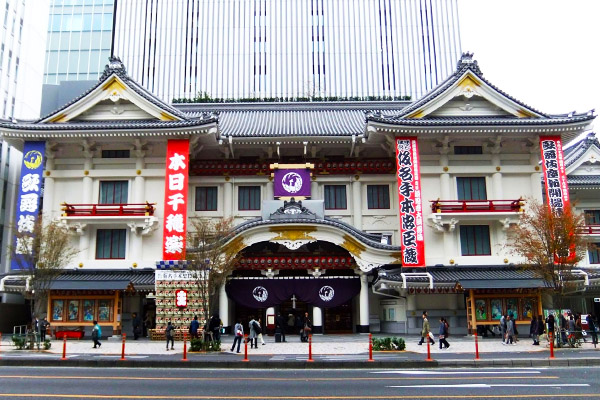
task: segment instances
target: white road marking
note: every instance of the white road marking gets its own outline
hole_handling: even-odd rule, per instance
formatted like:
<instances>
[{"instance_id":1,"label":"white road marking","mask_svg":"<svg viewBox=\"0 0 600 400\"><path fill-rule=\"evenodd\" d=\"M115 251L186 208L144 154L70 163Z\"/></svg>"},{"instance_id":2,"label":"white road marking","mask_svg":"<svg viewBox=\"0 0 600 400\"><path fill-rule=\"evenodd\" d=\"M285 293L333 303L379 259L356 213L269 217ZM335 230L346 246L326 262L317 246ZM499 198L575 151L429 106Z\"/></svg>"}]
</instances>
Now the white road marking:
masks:
<instances>
[{"instance_id":1,"label":"white road marking","mask_svg":"<svg viewBox=\"0 0 600 400\"><path fill-rule=\"evenodd\" d=\"M370 372L376 374L392 374L415 375L453 375L490 374L490 375L497 374L538 374L542 371L532 370L504 371L431 371L419 370L415 371L405 370L400 371L382 371Z\"/></svg>"},{"instance_id":2,"label":"white road marking","mask_svg":"<svg viewBox=\"0 0 600 400\"><path fill-rule=\"evenodd\" d=\"M589 384L523 384L480 384L474 383L476 384L453 384L431 385L403 385L385 386L391 388L481 388L504 387L552 387L589 387Z\"/></svg>"}]
</instances>

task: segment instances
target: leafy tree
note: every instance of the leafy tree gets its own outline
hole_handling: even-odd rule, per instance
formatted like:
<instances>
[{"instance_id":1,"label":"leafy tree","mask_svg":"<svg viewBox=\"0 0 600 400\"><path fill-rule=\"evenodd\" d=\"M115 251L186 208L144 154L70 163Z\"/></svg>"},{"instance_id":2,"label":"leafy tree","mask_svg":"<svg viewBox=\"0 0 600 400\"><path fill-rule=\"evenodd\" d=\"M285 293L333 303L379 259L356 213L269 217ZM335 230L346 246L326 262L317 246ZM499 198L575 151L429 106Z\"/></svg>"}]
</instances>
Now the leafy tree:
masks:
<instances>
[{"instance_id":1,"label":"leafy tree","mask_svg":"<svg viewBox=\"0 0 600 400\"><path fill-rule=\"evenodd\" d=\"M521 216L519 224L511 226L507 246L510 253L524 259L521 265L526 268L536 271L552 284L553 291L558 294L563 294L571 276L573 268L584 258L587 247L587 240L578 233L584 225L584 216L575 212L570 205L565 207L562 212L553 210L547 205L530 199L525 213Z\"/></svg>"},{"instance_id":2,"label":"leafy tree","mask_svg":"<svg viewBox=\"0 0 600 400\"><path fill-rule=\"evenodd\" d=\"M193 272L195 286L204 305L202 316L206 324L212 313L217 307L213 305L217 298L218 289L225 281L228 275L234 270L239 257L239 248L235 241L229 242L233 236L233 218L221 218L217 219L191 219L186 252L187 269Z\"/></svg>"},{"instance_id":3,"label":"leafy tree","mask_svg":"<svg viewBox=\"0 0 600 400\"><path fill-rule=\"evenodd\" d=\"M26 277L30 279L29 287L25 289L24 296L31 300L31 315L40 316L46 309L49 292L53 281L63 272L63 268L79 253L70 244L70 235L67 229L56 220L45 224L41 216L36 219L31 233L16 232L16 245L12 246L11 251L12 258Z\"/></svg>"}]
</instances>

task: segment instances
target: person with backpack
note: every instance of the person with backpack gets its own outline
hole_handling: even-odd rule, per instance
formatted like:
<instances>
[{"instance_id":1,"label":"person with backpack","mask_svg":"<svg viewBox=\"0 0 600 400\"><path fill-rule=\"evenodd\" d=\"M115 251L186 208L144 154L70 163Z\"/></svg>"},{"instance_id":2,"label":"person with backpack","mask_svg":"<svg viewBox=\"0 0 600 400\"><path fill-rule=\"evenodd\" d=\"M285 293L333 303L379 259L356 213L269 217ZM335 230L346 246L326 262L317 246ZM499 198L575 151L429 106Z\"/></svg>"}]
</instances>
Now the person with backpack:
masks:
<instances>
[{"instance_id":1,"label":"person with backpack","mask_svg":"<svg viewBox=\"0 0 600 400\"><path fill-rule=\"evenodd\" d=\"M257 348L257 339L258 335L257 328L259 328L257 321L252 316L251 319L249 323L249 328L250 332L248 337L251 345L251 349L253 348Z\"/></svg>"},{"instance_id":2,"label":"person with backpack","mask_svg":"<svg viewBox=\"0 0 600 400\"><path fill-rule=\"evenodd\" d=\"M234 340L231 348L231 352L233 352L236 344L237 342L237 353L240 353L240 347L244 334L243 330L243 326L239 320L238 321L234 327Z\"/></svg>"},{"instance_id":3,"label":"person with backpack","mask_svg":"<svg viewBox=\"0 0 600 400\"><path fill-rule=\"evenodd\" d=\"M451 346L450 345L447 341L449 324L446 321L444 317L440 317L439 336L439 348L442 349L446 349ZM443 345L444 347L441 346Z\"/></svg>"},{"instance_id":4,"label":"person with backpack","mask_svg":"<svg viewBox=\"0 0 600 400\"><path fill-rule=\"evenodd\" d=\"M102 334L101 329L101 328L96 320L93 321L94 326L92 330L92 337L94 345L93 348L101 347L100 339Z\"/></svg>"},{"instance_id":5,"label":"person with backpack","mask_svg":"<svg viewBox=\"0 0 600 400\"><path fill-rule=\"evenodd\" d=\"M169 348L169 342L171 342L171 350L174 350L174 329L175 329L171 322L169 321L166 328L165 332L166 338L166 349L168 352Z\"/></svg>"}]
</instances>

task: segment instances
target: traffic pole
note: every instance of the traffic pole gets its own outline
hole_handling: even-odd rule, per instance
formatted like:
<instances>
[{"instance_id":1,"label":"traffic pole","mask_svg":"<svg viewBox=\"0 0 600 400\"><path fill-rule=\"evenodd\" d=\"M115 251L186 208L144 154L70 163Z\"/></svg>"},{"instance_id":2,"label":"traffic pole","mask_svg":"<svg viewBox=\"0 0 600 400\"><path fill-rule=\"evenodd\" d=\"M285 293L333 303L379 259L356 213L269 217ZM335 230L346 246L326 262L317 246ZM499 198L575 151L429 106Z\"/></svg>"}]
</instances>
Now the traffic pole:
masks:
<instances>
[{"instance_id":1,"label":"traffic pole","mask_svg":"<svg viewBox=\"0 0 600 400\"><path fill-rule=\"evenodd\" d=\"M122 352L120 360L126 360L125 355L125 351L126 335L124 332L122 335Z\"/></svg>"},{"instance_id":2,"label":"traffic pole","mask_svg":"<svg viewBox=\"0 0 600 400\"><path fill-rule=\"evenodd\" d=\"M431 338L427 337L427 356L426 361L433 361L432 357L431 359L430 344L430 339Z\"/></svg>"},{"instance_id":3,"label":"traffic pole","mask_svg":"<svg viewBox=\"0 0 600 400\"><path fill-rule=\"evenodd\" d=\"M478 341L478 337L477 333L474 334L475 340L475 360L479 360L480 357L479 356Z\"/></svg>"},{"instance_id":4,"label":"traffic pole","mask_svg":"<svg viewBox=\"0 0 600 400\"><path fill-rule=\"evenodd\" d=\"M312 357L312 334L310 334L308 335L309 345L309 354L307 362L314 362L314 361Z\"/></svg>"},{"instance_id":5,"label":"traffic pole","mask_svg":"<svg viewBox=\"0 0 600 400\"><path fill-rule=\"evenodd\" d=\"M248 342L248 334L245 334L244 337L245 341L244 348L244 359L241 361L248 362L249 362L248 355L248 350L247 346Z\"/></svg>"},{"instance_id":6,"label":"traffic pole","mask_svg":"<svg viewBox=\"0 0 600 400\"><path fill-rule=\"evenodd\" d=\"M183 356L182 361L188 361L187 356L187 333L184 332L183 345Z\"/></svg>"},{"instance_id":7,"label":"traffic pole","mask_svg":"<svg viewBox=\"0 0 600 400\"><path fill-rule=\"evenodd\" d=\"M554 344L553 346L554 339L554 335L552 331L549 331L548 333L548 337L550 341L550 359L554 359Z\"/></svg>"},{"instance_id":8,"label":"traffic pole","mask_svg":"<svg viewBox=\"0 0 600 400\"><path fill-rule=\"evenodd\" d=\"M66 347L67 339L67 335L66 332L63 338L63 352L61 360L66 360Z\"/></svg>"},{"instance_id":9,"label":"traffic pole","mask_svg":"<svg viewBox=\"0 0 600 400\"><path fill-rule=\"evenodd\" d=\"M2 334L0 331L0 350L1 352L2 340ZM0 354L0 358L1 360L1 356Z\"/></svg>"},{"instance_id":10,"label":"traffic pole","mask_svg":"<svg viewBox=\"0 0 600 400\"><path fill-rule=\"evenodd\" d=\"M370 362L374 362L373 356L372 351L373 353L372 339L372 335L373 334L369 333L369 359L366 361Z\"/></svg>"}]
</instances>

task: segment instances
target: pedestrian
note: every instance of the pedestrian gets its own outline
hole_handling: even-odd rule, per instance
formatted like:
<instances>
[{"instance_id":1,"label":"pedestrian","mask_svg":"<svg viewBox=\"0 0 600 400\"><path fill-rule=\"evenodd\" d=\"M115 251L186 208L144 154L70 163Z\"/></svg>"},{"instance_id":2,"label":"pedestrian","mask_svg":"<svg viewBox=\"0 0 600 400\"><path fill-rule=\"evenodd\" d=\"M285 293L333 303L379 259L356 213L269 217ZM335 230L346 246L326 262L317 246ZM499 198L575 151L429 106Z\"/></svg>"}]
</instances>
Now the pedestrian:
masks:
<instances>
[{"instance_id":1,"label":"pedestrian","mask_svg":"<svg viewBox=\"0 0 600 400\"><path fill-rule=\"evenodd\" d=\"M529 338L530 336L533 340L533 345L537 345L539 342L538 328L537 326L538 322L537 318L534 314L531 320L530 327L530 331Z\"/></svg>"},{"instance_id":2,"label":"pedestrian","mask_svg":"<svg viewBox=\"0 0 600 400\"><path fill-rule=\"evenodd\" d=\"M514 327L515 325L514 321L510 315L507 315L506 318L507 329L506 332L507 338L505 344L509 344L516 345L516 343L514 340L514 336L515 332Z\"/></svg>"},{"instance_id":3,"label":"pedestrian","mask_svg":"<svg viewBox=\"0 0 600 400\"><path fill-rule=\"evenodd\" d=\"M138 339L142 333L142 323L141 319L135 311L132 315L133 321L132 319L133 330L134 340L138 340Z\"/></svg>"},{"instance_id":4,"label":"pedestrian","mask_svg":"<svg viewBox=\"0 0 600 400\"><path fill-rule=\"evenodd\" d=\"M261 342L263 346L264 345L266 344L263 338L263 333L262 321L260 317L259 317L257 322L258 326L257 333L258 338Z\"/></svg>"},{"instance_id":5,"label":"pedestrian","mask_svg":"<svg viewBox=\"0 0 600 400\"><path fill-rule=\"evenodd\" d=\"M313 326L311 321L309 317L309 313L305 312L304 318L302 322L301 339L301 341L307 342L308 338L312 331Z\"/></svg>"},{"instance_id":6,"label":"pedestrian","mask_svg":"<svg viewBox=\"0 0 600 400\"><path fill-rule=\"evenodd\" d=\"M592 342L595 346L598 342L598 339L594 322L592 314L588 314L586 318L591 336L592 336Z\"/></svg>"},{"instance_id":7,"label":"pedestrian","mask_svg":"<svg viewBox=\"0 0 600 400\"><path fill-rule=\"evenodd\" d=\"M296 326L296 320L295 316L291 311L288 315L288 316L287 324L288 332L293 334Z\"/></svg>"},{"instance_id":8,"label":"pedestrian","mask_svg":"<svg viewBox=\"0 0 600 400\"><path fill-rule=\"evenodd\" d=\"M175 328L172 324L171 321L169 321L166 328L165 332L166 340L166 349L168 352L169 348L169 341L171 344L171 350L174 350L174 332L173 332Z\"/></svg>"},{"instance_id":9,"label":"pedestrian","mask_svg":"<svg viewBox=\"0 0 600 400\"><path fill-rule=\"evenodd\" d=\"M500 328L502 336L502 342L505 343L506 341L507 319L507 315L502 315L501 319L500 320Z\"/></svg>"},{"instance_id":10,"label":"pedestrian","mask_svg":"<svg viewBox=\"0 0 600 400\"><path fill-rule=\"evenodd\" d=\"M559 316L559 320L560 324L559 324L561 335L562 344L565 345L567 344L567 338L568 322L563 313L562 312Z\"/></svg>"},{"instance_id":11,"label":"pedestrian","mask_svg":"<svg viewBox=\"0 0 600 400\"><path fill-rule=\"evenodd\" d=\"M250 322L249 323L249 338L251 346L251 350L253 348L257 348L257 339L259 327L257 322L252 315Z\"/></svg>"},{"instance_id":12,"label":"pedestrian","mask_svg":"<svg viewBox=\"0 0 600 400\"><path fill-rule=\"evenodd\" d=\"M554 338L555 326L555 319L554 314L550 313L546 320L547 327L548 339L550 341L554 341L555 337Z\"/></svg>"},{"instance_id":13,"label":"pedestrian","mask_svg":"<svg viewBox=\"0 0 600 400\"><path fill-rule=\"evenodd\" d=\"M538 315L537 320L536 329L537 327L537 343L533 343L536 345L539 345L539 337L545 333L546 329L544 321L542 315Z\"/></svg>"},{"instance_id":14,"label":"pedestrian","mask_svg":"<svg viewBox=\"0 0 600 400\"><path fill-rule=\"evenodd\" d=\"M189 328L190 338L198 338L199 323L198 318L197 316L194 316L194 318L191 322Z\"/></svg>"},{"instance_id":15,"label":"pedestrian","mask_svg":"<svg viewBox=\"0 0 600 400\"><path fill-rule=\"evenodd\" d=\"M46 339L46 335L48 328L50 325L50 323L48 322L46 317L44 317L39 323L40 335L40 339L43 343Z\"/></svg>"},{"instance_id":16,"label":"pedestrian","mask_svg":"<svg viewBox=\"0 0 600 400\"><path fill-rule=\"evenodd\" d=\"M152 319L150 314L148 312L145 317L143 326L144 328L143 336L145 337L149 337L149 332L152 327Z\"/></svg>"},{"instance_id":17,"label":"pedestrian","mask_svg":"<svg viewBox=\"0 0 600 400\"><path fill-rule=\"evenodd\" d=\"M102 334L101 328L96 320L93 321L94 326L92 330L92 337L94 345L93 348L101 347L100 339Z\"/></svg>"},{"instance_id":18,"label":"pedestrian","mask_svg":"<svg viewBox=\"0 0 600 400\"><path fill-rule=\"evenodd\" d=\"M213 341L220 341L220 331L222 324L222 323L219 316L216 312L211 318L209 322L208 328L211 333L212 331L212 337Z\"/></svg>"},{"instance_id":19,"label":"pedestrian","mask_svg":"<svg viewBox=\"0 0 600 400\"><path fill-rule=\"evenodd\" d=\"M240 353L240 347L243 336L244 335L243 330L243 326L239 320L238 321L234 327L234 340L231 348L231 352L233 352L236 344L237 342L237 353Z\"/></svg>"},{"instance_id":20,"label":"pedestrian","mask_svg":"<svg viewBox=\"0 0 600 400\"><path fill-rule=\"evenodd\" d=\"M278 312L276 319L276 329L278 329L281 335L282 341L282 342L286 342L285 338L286 322L280 312Z\"/></svg>"},{"instance_id":21,"label":"pedestrian","mask_svg":"<svg viewBox=\"0 0 600 400\"><path fill-rule=\"evenodd\" d=\"M435 344L435 342L431 336L433 336L434 335L430 335L430 325L427 318L427 311L423 311L422 316L423 321L423 325L421 335L421 339L418 345L422 345L426 337L429 340L433 346Z\"/></svg>"},{"instance_id":22,"label":"pedestrian","mask_svg":"<svg viewBox=\"0 0 600 400\"><path fill-rule=\"evenodd\" d=\"M446 349L451 346L450 345L447 341L448 331L448 325L444 317L440 317L439 338L439 348L442 349ZM443 345L444 347L441 346Z\"/></svg>"}]
</instances>

